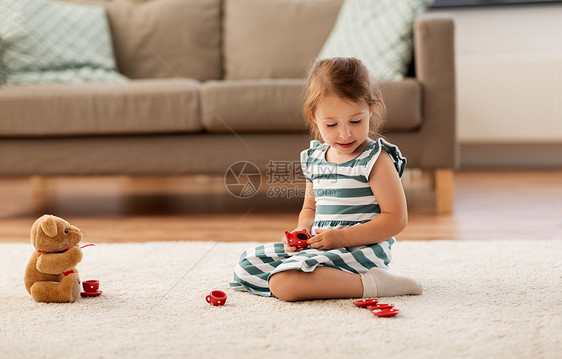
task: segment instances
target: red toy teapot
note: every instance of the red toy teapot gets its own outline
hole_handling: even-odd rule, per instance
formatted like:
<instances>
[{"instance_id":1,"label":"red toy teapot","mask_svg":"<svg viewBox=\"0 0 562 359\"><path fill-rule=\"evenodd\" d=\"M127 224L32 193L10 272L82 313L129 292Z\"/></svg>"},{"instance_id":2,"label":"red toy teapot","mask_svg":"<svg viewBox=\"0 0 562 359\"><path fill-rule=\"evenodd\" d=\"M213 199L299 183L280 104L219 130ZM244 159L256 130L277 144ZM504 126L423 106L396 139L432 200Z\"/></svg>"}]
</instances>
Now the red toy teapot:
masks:
<instances>
[{"instance_id":1,"label":"red toy teapot","mask_svg":"<svg viewBox=\"0 0 562 359\"><path fill-rule=\"evenodd\" d=\"M307 247L308 246L308 242L307 242L311 237L311 235L305 230L300 230L302 231L297 231L291 232L285 231L285 234L287 238L289 245L296 247L303 248Z\"/></svg>"}]
</instances>

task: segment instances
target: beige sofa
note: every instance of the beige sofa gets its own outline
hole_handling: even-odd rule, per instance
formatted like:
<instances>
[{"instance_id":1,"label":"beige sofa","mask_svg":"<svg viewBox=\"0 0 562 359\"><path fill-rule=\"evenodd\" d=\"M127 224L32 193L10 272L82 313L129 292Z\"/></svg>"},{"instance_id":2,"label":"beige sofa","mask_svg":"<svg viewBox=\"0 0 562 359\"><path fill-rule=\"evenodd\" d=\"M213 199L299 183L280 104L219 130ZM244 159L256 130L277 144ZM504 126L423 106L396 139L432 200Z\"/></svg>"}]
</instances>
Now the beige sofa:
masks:
<instances>
[{"instance_id":1,"label":"beige sofa","mask_svg":"<svg viewBox=\"0 0 562 359\"><path fill-rule=\"evenodd\" d=\"M99 3L106 7L119 71L130 78L129 82L116 84L36 85L0 88L0 174L4 176L95 175L223 174L230 165L241 160L250 161L264 171L269 161L298 161L298 153L309 145L301 112L301 99L305 73L330 33L342 0L307 1L291 0L155 0L142 5L120 1ZM452 210L452 181L458 153L455 128L454 22L447 16L423 15L414 24L415 57L409 76L402 81L380 83L389 109L384 137L399 146L408 160L408 167L432 171L436 175L437 211L444 214Z\"/></svg>"}]
</instances>

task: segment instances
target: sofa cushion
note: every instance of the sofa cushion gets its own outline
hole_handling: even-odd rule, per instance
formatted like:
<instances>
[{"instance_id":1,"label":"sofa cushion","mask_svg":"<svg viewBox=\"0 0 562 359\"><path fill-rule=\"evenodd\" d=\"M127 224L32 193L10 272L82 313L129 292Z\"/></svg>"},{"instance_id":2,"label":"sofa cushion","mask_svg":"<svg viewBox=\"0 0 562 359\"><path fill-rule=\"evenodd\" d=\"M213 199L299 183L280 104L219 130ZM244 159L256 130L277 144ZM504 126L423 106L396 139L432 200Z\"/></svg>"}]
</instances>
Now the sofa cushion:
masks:
<instances>
[{"instance_id":1,"label":"sofa cushion","mask_svg":"<svg viewBox=\"0 0 562 359\"><path fill-rule=\"evenodd\" d=\"M289 78L304 78L308 68L317 56L324 42L329 35L337 17L342 0L225 0L224 29L224 35L225 79Z\"/></svg>"},{"instance_id":2,"label":"sofa cushion","mask_svg":"<svg viewBox=\"0 0 562 359\"><path fill-rule=\"evenodd\" d=\"M225 132L230 131L229 126L233 131L249 132L272 131L301 131L306 128L302 117L302 106L300 102L305 81L304 79L265 79L261 80L210 81L203 84L201 95L201 121L204 129L210 132Z\"/></svg>"},{"instance_id":3,"label":"sofa cushion","mask_svg":"<svg viewBox=\"0 0 562 359\"><path fill-rule=\"evenodd\" d=\"M115 62L108 23L104 9L96 6L88 6L40 0L21 0L8 3L4 0L0 0L0 60L3 64L0 74L6 85L13 85L47 83L114 82L126 81L125 77L116 72Z\"/></svg>"},{"instance_id":4,"label":"sofa cushion","mask_svg":"<svg viewBox=\"0 0 562 359\"><path fill-rule=\"evenodd\" d=\"M241 132L303 132L306 128L305 121L302 114L302 101L305 83L305 79L268 79L264 80L246 80L212 81L204 83L201 92L201 122L205 130L209 132L228 132L232 131ZM421 87L415 79L407 79L402 81L381 83L381 87L388 110L386 123L383 129L394 131L409 131L417 129L422 123L421 101L422 93Z\"/></svg>"},{"instance_id":5,"label":"sofa cushion","mask_svg":"<svg viewBox=\"0 0 562 359\"><path fill-rule=\"evenodd\" d=\"M120 72L130 78L160 78L179 77L190 78L202 81L222 78L220 39L221 17L220 0L159 0L140 4L123 1L107 2L106 7L115 47L115 56Z\"/></svg>"},{"instance_id":6,"label":"sofa cushion","mask_svg":"<svg viewBox=\"0 0 562 359\"><path fill-rule=\"evenodd\" d=\"M34 85L7 87L0 91L0 137L20 136L38 137L45 136L64 136L159 133L200 131L198 96L201 84L194 80L162 79L134 80L124 83L107 84L45 85Z\"/></svg>"}]
</instances>

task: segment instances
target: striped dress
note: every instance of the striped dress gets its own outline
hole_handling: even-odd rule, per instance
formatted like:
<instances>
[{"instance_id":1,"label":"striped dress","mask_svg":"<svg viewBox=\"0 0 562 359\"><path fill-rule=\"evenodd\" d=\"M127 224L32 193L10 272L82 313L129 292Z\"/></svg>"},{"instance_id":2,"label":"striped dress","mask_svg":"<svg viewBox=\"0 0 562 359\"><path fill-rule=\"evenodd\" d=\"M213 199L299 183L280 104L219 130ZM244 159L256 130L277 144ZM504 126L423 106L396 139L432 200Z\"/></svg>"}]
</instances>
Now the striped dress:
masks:
<instances>
[{"instance_id":1,"label":"striped dress","mask_svg":"<svg viewBox=\"0 0 562 359\"><path fill-rule=\"evenodd\" d=\"M305 178L312 183L316 204L316 213L311 235L315 234L317 229L336 229L345 228L370 221L380 213L380 208L369 184L369 175L382 150L386 151L391 156L399 176L403 173L406 163L398 148L383 139L370 141L362 153L353 159L339 164L328 163L325 158L328 145L312 140L310 148L301 152L301 165ZM297 252L285 252L283 243L270 243L247 249L241 256L234 272L234 282L230 283L230 287L237 290L244 290L263 296L271 296L268 283L269 277L278 272L296 269L311 273L317 266L333 267L351 273L364 273L374 267L387 269L391 259L391 247L396 239L390 238L380 243L329 250L307 249Z\"/></svg>"}]
</instances>

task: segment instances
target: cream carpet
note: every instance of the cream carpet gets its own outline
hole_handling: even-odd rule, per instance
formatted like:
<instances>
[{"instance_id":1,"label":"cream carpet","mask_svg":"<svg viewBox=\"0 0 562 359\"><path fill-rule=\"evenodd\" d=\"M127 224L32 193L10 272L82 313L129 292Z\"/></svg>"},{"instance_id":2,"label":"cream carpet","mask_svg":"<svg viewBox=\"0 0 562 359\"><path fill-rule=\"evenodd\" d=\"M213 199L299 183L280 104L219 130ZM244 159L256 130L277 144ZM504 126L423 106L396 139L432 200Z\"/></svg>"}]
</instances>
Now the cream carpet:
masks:
<instances>
[{"instance_id":1,"label":"cream carpet","mask_svg":"<svg viewBox=\"0 0 562 359\"><path fill-rule=\"evenodd\" d=\"M336 300L289 303L227 289L234 265L242 251L255 243L171 242L137 244L105 244L84 248L84 258L79 267L82 279L100 279L103 293L99 298L81 299L73 304L42 304L34 302L24 289L22 272L34 248L26 244L0 244L0 358L297 358L301 357L324 358L560 358L562 351L562 241L530 241L458 241L396 242L391 270L417 278L425 288L422 296L388 298L380 301L394 303L401 312L394 318L376 318L367 310L354 307L351 300ZM229 296L225 307L212 307L205 302L205 296L213 289L226 290Z\"/></svg>"}]
</instances>

